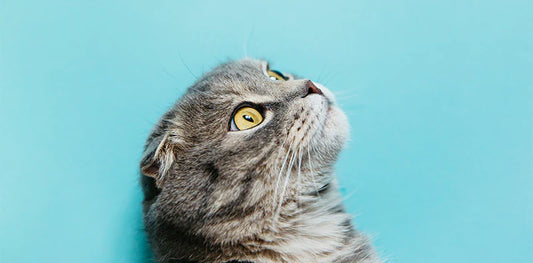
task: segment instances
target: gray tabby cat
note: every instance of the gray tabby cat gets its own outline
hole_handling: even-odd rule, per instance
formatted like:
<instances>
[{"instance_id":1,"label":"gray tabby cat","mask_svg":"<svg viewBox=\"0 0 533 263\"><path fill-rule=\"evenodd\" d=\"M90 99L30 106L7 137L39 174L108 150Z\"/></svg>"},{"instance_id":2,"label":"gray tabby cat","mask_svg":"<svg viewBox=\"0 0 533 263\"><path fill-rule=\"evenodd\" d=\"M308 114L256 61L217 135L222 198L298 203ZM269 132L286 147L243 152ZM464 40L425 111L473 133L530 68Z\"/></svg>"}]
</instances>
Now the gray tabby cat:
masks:
<instances>
[{"instance_id":1,"label":"gray tabby cat","mask_svg":"<svg viewBox=\"0 0 533 263\"><path fill-rule=\"evenodd\" d=\"M347 118L336 105L333 95L321 85L270 69L268 62L246 59L221 65L200 78L160 120L147 139L141 165L144 196L143 208L146 232L157 262L343 262L380 262L367 238L353 228L350 216L344 212L333 173L333 165L348 136Z\"/></svg>"}]
</instances>

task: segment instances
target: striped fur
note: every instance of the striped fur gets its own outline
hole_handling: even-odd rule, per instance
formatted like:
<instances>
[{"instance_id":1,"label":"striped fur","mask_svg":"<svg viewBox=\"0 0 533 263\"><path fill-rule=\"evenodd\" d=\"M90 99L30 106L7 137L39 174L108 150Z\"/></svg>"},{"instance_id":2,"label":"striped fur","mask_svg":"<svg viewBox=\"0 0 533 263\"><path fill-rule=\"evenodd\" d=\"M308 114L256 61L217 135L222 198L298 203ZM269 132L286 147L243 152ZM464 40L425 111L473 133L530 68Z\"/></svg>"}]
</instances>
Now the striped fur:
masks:
<instances>
[{"instance_id":1,"label":"striped fur","mask_svg":"<svg viewBox=\"0 0 533 263\"><path fill-rule=\"evenodd\" d=\"M366 237L354 229L350 216L344 212L333 172L333 165L348 136L348 124L345 116L336 105L332 94L324 87L317 84L324 94L308 94L307 81L290 75L288 81L272 81L266 74L268 64L263 61L246 59L221 65L200 78L157 123L147 141L141 163L141 179L145 196L143 208L146 232L157 262L319 262L380 262ZM264 121L258 126L246 131L228 131L232 112L244 101L265 107Z\"/></svg>"}]
</instances>

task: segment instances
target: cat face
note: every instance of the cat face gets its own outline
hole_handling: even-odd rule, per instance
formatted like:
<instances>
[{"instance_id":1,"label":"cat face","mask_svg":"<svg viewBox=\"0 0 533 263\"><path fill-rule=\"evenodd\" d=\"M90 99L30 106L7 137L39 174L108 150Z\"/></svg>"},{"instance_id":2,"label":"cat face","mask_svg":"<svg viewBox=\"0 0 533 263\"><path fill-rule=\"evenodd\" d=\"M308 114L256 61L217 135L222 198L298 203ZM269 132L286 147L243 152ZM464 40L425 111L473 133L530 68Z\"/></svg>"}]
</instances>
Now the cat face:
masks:
<instances>
[{"instance_id":1,"label":"cat face","mask_svg":"<svg viewBox=\"0 0 533 263\"><path fill-rule=\"evenodd\" d=\"M313 192L324 179L320 175L329 173L333 164L347 137L348 126L346 117L336 105L333 94L323 86L306 79L299 79L292 75L271 70L267 62L246 59L221 65L200 78L161 119L148 138L141 164L143 175L153 177L161 192L151 209L164 210L171 214L186 213L180 220L198 220L197 216L211 218L236 216L235 211L262 209L264 214L274 214L284 200L293 196Z\"/></svg>"}]
</instances>

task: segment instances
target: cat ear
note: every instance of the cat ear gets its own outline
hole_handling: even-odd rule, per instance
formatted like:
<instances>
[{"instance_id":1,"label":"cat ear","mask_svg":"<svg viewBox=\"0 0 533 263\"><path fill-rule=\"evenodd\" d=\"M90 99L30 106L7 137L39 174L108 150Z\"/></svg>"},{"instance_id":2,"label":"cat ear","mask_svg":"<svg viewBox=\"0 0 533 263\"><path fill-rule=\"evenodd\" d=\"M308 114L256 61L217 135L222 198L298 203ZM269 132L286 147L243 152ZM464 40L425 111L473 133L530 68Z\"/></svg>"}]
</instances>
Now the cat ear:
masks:
<instances>
[{"instance_id":1,"label":"cat ear","mask_svg":"<svg viewBox=\"0 0 533 263\"><path fill-rule=\"evenodd\" d=\"M142 173L147 176L155 178L157 186L161 187L162 182L163 178L170 168L175 158L175 154L172 146L169 139L168 132L164 136L156 137L147 145L142 157L140 164Z\"/></svg>"}]
</instances>

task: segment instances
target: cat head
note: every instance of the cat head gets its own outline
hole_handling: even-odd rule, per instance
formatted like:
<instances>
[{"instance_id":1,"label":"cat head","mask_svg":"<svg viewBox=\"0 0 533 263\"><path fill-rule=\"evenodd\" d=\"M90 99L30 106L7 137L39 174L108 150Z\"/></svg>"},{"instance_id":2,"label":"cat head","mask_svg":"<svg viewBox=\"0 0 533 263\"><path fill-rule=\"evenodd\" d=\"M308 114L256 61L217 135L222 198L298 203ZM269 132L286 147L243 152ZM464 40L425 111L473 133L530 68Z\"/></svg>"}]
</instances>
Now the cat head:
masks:
<instances>
[{"instance_id":1,"label":"cat head","mask_svg":"<svg viewBox=\"0 0 533 263\"><path fill-rule=\"evenodd\" d=\"M320 84L270 69L269 64L264 61L246 59L220 65L200 78L159 121L147 141L141 163L143 176L152 177L161 192L154 206L171 213L187 212L186 217L205 217L230 216L238 211L262 209L265 214L274 213L278 202L292 196L315 191L319 184L329 180L323 177L330 173L339 152L347 139L348 126L346 117L336 104L333 94Z\"/></svg>"}]
</instances>

